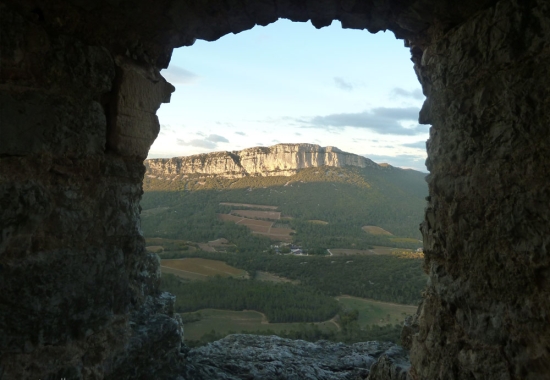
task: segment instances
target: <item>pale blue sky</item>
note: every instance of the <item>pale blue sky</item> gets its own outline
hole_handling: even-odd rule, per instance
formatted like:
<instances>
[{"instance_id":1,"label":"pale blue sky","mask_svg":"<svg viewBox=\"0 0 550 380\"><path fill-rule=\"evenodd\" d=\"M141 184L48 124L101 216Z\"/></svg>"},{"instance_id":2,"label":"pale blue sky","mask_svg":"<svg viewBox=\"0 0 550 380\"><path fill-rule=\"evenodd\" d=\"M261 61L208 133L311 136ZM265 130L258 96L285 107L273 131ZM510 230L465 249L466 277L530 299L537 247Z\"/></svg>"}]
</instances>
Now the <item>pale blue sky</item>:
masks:
<instances>
[{"instance_id":1,"label":"pale blue sky","mask_svg":"<svg viewBox=\"0 0 550 380\"><path fill-rule=\"evenodd\" d=\"M223 150L238 150L258 145L268 146L280 143L314 143L323 146L335 146L343 150L368 157L377 162L388 162L393 165L425 171L425 141L428 136L428 126L418 126L418 112L424 99L411 62L409 50L389 32L373 35L365 31L341 29L339 21L317 31L310 23L294 23L287 20L280 20L266 27L259 26L237 35L227 35L214 42L197 41L193 46L175 49L169 68L161 72L176 88L170 104L163 104L158 113L161 125L161 133L151 148L149 158L179 156Z\"/></svg>"}]
</instances>

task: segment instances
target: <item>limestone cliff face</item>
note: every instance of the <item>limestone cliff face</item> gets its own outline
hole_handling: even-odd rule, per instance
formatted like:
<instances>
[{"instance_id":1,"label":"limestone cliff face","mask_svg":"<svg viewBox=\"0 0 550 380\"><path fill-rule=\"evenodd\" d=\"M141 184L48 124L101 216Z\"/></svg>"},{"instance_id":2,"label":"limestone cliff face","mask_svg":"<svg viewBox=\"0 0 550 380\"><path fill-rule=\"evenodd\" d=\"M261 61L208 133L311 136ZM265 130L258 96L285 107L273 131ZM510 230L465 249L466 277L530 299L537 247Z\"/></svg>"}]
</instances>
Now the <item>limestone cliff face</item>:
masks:
<instances>
[{"instance_id":1,"label":"limestone cliff face","mask_svg":"<svg viewBox=\"0 0 550 380\"><path fill-rule=\"evenodd\" d=\"M269 147L257 147L231 152L227 151L166 159L152 159L145 161L148 176L154 177L173 178L193 174L198 174L206 176L220 176L228 178L238 178L246 176L269 176L280 175L287 176L295 174L298 170L311 167L330 166L337 167L350 166L379 168L379 165L364 157L342 151L335 147L323 147L313 144L279 144Z\"/></svg>"}]
</instances>

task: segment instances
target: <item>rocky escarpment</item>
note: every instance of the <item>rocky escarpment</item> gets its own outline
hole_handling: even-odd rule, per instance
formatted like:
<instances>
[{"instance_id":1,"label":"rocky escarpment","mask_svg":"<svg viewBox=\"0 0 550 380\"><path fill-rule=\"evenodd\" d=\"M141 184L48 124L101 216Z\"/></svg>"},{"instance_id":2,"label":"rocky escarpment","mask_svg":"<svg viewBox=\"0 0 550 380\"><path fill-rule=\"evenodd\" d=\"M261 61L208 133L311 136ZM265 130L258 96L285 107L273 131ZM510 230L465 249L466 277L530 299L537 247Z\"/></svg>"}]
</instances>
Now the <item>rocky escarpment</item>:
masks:
<instances>
[{"instance_id":1,"label":"rocky escarpment","mask_svg":"<svg viewBox=\"0 0 550 380\"><path fill-rule=\"evenodd\" d=\"M323 147L313 144L279 144L269 147L257 147L245 149L240 151L225 152L218 152L166 159L151 159L145 161L148 176L153 177L174 178L187 175L196 174L203 176L219 176L229 178L238 178L246 176L271 176L278 175L289 176L294 174L300 169L324 166L342 167L346 166L369 167L375 168L380 166L367 158L355 154L344 152L334 147Z\"/></svg>"},{"instance_id":2,"label":"rocky escarpment","mask_svg":"<svg viewBox=\"0 0 550 380\"><path fill-rule=\"evenodd\" d=\"M368 379L389 379L391 374L391 380L405 380L410 365L406 360L406 354L404 350L392 343L368 342L349 345L324 341L313 343L300 340L285 339L275 336L261 336L236 334L190 351L187 357L186 375L188 379L200 380L223 379L227 380L250 379L272 380L281 379L349 380L366 379L373 370L372 376ZM378 358L384 358L377 364ZM387 365L381 363L392 363Z\"/></svg>"}]
</instances>

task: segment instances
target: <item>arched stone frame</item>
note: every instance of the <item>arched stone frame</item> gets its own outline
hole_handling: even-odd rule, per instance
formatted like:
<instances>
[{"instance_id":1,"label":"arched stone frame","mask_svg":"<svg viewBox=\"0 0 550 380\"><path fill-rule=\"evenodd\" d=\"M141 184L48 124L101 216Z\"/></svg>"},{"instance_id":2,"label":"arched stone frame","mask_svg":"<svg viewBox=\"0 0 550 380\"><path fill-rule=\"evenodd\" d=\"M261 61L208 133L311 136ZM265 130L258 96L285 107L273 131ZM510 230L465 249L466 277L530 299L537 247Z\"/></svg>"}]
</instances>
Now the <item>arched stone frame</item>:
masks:
<instances>
[{"instance_id":1,"label":"arched stone frame","mask_svg":"<svg viewBox=\"0 0 550 380\"><path fill-rule=\"evenodd\" d=\"M411 47L413 63L427 98L420 120L433 125L428 147L430 197L423 228L429 285L416 321L410 321L404 341L411 348L412 374L418 378L540 378L549 372L548 281L549 208L547 107L549 12L544 0L465 1L458 4L430 1L282 1L192 1L178 0L123 2L36 1L26 0L0 3L1 28L3 45L0 88L3 136L0 146L0 194L2 239L0 243L0 283L4 291L0 298L0 373L119 377L131 373L161 374L161 357L177 361L179 328L167 295L158 295L158 266L154 257L145 253L139 231L139 204L142 161L159 128L154 114L173 89L159 75L159 69L167 67L172 48L191 44L196 37L212 41L224 34L270 23L281 17L322 26L339 19L345 26L376 31L390 28ZM159 363L151 364L137 347L156 347Z\"/></svg>"}]
</instances>

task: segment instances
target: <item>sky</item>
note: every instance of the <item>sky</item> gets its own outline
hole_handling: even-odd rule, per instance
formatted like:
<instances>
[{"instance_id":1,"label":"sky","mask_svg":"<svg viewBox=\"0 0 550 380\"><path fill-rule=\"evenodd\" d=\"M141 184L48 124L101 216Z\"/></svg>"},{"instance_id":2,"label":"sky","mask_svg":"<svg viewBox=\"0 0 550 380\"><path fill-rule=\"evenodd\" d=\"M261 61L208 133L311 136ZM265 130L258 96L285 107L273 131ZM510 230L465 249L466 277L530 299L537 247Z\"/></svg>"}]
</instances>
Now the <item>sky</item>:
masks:
<instances>
[{"instance_id":1,"label":"sky","mask_svg":"<svg viewBox=\"0 0 550 380\"><path fill-rule=\"evenodd\" d=\"M366 31L342 29L339 21L317 31L310 23L298 23L280 20L265 27L258 26L236 35L227 35L214 42L197 40L193 46L175 49L168 69L160 73L176 87L169 104L163 104L157 113L161 126L160 134L152 146L148 158L174 157L217 151L232 151L257 146L269 146L281 143L309 143L337 147L344 151L364 156L379 163L386 162L392 165L426 172L425 161L426 155L425 142L428 137L429 125L418 125L418 114L424 100L420 85L414 72L408 48L390 32L373 35Z\"/></svg>"}]
</instances>

